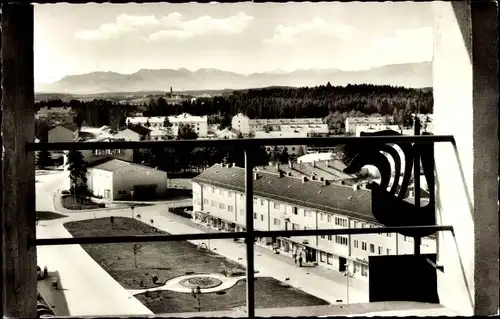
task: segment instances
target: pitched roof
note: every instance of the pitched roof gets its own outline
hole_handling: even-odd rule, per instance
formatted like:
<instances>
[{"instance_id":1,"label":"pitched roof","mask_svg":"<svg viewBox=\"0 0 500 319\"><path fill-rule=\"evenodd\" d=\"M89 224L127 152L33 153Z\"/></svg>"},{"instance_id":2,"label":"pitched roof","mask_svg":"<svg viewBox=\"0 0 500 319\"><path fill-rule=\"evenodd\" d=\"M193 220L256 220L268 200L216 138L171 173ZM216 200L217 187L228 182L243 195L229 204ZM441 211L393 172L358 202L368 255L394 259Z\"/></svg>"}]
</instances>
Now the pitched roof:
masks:
<instances>
[{"instance_id":1,"label":"pitched roof","mask_svg":"<svg viewBox=\"0 0 500 319\"><path fill-rule=\"evenodd\" d=\"M96 161L91 164L87 166L87 168L91 168L103 170L108 171L115 171L124 167L130 166L133 165L139 165L129 162L110 157L104 159Z\"/></svg>"},{"instance_id":2,"label":"pitched roof","mask_svg":"<svg viewBox=\"0 0 500 319\"><path fill-rule=\"evenodd\" d=\"M374 217L371 211L371 191L361 189L354 191L352 187L334 184L325 185L321 182L315 181L306 181L304 184L300 179L278 175L266 172L253 172L258 174L259 178L253 181L254 195L272 199L278 201L327 212L348 216L376 224L380 224ZM245 178L244 169L237 167L223 167L219 164L215 164L193 179L194 182L217 186L244 193Z\"/></svg>"},{"instance_id":3,"label":"pitched roof","mask_svg":"<svg viewBox=\"0 0 500 319\"><path fill-rule=\"evenodd\" d=\"M67 129L73 132L77 131L78 130L78 126L74 124L59 124L55 126L50 129L51 130L55 129L57 127L62 127Z\"/></svg>"},{"instance_id":4,"label":"pitched roof","mask_svg":"<svg viewBox=\"0 0 500 319\"><path fill-rule=\"evenodd\" d=\"M140 125L130 125L130 127L126 128L140 135L146 135L150 133L151 131L151 130Z\"/></svg>"}]
</instances>

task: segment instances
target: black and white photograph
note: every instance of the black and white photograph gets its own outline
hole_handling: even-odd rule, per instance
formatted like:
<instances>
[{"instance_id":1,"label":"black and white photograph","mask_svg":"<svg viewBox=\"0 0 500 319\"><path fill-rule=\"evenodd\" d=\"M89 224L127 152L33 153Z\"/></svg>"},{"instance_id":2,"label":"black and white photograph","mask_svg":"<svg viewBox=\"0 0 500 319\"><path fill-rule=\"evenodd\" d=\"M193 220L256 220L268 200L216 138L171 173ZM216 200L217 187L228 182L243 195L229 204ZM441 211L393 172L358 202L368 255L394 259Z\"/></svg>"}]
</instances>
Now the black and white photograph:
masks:
<instances>
[{"instance_id":1,"label":"black and white photograph","mask_svg":"<svg viewBox=\"0 0 500 319\"><path fill-rule=\"evenodd\" d=\"M410 316L491 316L499 314L498 89L498 5L496 1L267 2L89 3L19 0L1 4L1 17L2 247L2 315L6 318L97 317L159 317Z\"/></svg>"}]
</instances>

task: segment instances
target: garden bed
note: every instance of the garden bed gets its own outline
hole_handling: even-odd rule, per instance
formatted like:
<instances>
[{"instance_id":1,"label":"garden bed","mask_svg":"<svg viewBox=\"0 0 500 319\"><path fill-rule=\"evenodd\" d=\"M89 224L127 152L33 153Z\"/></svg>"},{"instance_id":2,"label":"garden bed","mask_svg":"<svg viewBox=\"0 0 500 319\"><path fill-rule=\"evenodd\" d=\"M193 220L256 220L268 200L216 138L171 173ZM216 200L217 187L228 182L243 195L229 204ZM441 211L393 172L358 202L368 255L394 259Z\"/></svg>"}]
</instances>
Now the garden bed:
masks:
<instances>
[{"instance_id":1,"label":"garden bed","mask_svg":"<svg viewBox=\"0 0 500 319\"><path fill-rule=\"evenodd\" d=\"M82 197L75 197L71 195L63 195L61 198L61 203L64 208L70 210L83 210L94 209L103 208L106 206L103 204L99 204L95 202L88 198Z\"/></svg>"},{"instance_id":2,"label":"garden bed","mask_svg":"<svg viewBox=\"0 0 500 319\"><path fill-rule=\"evenodd\" d=\"M172 242L142 243L136 257L137 269L134 264L134 243L112 244L81 245L117 282L127 289L141 289L150 288L161 285L167 280L175 277L193 274L199 274L222 273L224 269L239 270L244 270L243 266L215 253L200 249L195 245L186 241ZM167 234L135 219L119 217L115 217L112 226L110 218L104 218L72 222L64 225L74 237L89 236L116 236L158 234ZM280 282L272 278L260 277L256 279L255 293L257 308L301 306L324 305L329 304L323 300L296 289L284 287ZM135 297L155 313L177 313L198 311L198 303L190 293L186 293L167 291L153 291L139 294ZM215 293L202 294L200 298L201 311L222 311L245 305L246 301L245 281L240 281L234 287ZM154 276L158 279L153 282Z\"/></svg>"},{"instance_id":3,"label":"garden bed","mask_svg":"<svg viewBox=\"0 0 500 319\"><path fill-rule=\"evenodd\" d=\"M67 217L64 215L48 211L36 211L36 219L41 221L46 220L52 220Z\"/></svg>"}]
</instances>

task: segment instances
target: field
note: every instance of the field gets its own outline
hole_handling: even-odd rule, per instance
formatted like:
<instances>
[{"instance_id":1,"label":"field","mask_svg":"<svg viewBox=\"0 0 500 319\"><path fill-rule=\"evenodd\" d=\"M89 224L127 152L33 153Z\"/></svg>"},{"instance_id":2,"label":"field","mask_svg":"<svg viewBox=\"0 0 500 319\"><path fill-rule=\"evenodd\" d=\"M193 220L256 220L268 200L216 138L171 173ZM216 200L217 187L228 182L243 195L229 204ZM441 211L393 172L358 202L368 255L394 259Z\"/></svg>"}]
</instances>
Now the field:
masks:
<instances>
[{"instance_id":1,"label":"field","mask_svg":"<svg viewBox=\"0 0 500 319\"><path fill-rule=\"evenodd\" d=\"M113 244L81 245L115 280L127 289L142 289L160 286L169 279L183 275L192 274L221 273L223 268L241 272L244 267L217 254L200 249L195 245L185 241L180 242L146 243L140 244L135 266L133 243ZM109 218L71 222L64 225L74 237L85 236L108 236L139 235L165 233L135 219L115 217L113 226ZM298 290L289 287L272 278L257 277L255 294L258 308L293 306L307 306L328 304L327 302ZM139 294L137 298L155 313L175 313L197 311L197 302L190 293L183 293L164 290ZM221 311L245 305L245 281L240 281L234 286L222 292L203 294L200 299L202 311ZM154 284L153 280L155 275L158 279Z\"/></svg>"}]
</instances>

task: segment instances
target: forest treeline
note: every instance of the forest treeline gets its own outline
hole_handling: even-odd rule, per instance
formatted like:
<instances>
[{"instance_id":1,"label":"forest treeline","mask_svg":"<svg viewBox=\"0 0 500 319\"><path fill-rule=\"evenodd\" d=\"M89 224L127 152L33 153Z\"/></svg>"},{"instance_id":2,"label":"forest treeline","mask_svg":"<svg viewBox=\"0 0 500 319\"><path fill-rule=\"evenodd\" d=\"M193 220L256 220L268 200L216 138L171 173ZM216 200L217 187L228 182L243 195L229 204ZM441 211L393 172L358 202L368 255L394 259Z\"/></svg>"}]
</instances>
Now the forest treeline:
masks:
<instances>
[{"instance_id":1,"label":"forest treeline","mask_svg":"<svg viewBox=\"0 0 500 319\"><path fill-rule=\"evenodd\" d=\"M126 117L141 111L144 116L165 116L179 114L185 112L194 115L208 115L210 124L219 123L224 127L229 126L232 116L241 112L252 118L289 118L312 117L324 118L332 129L340 129L345 117L377 114L391 116L395 116L396 122L403 121L406 114L418 111L422 113L432 113L433 98L431 89L414 89L388 86L362 85L333 86L329 84L323 86L294 88L274 87L259 89L238 90L226 96L218 96L192 99L178 104L170 104L163 98L151 99L149 103L135 104L97 99L90 101L69 100L71 101L53 100L36 102L36 107L71 107L75 113L75 124L100 127L107 124L113 129L124 128Z\"/></svg>"}]
</instances>

